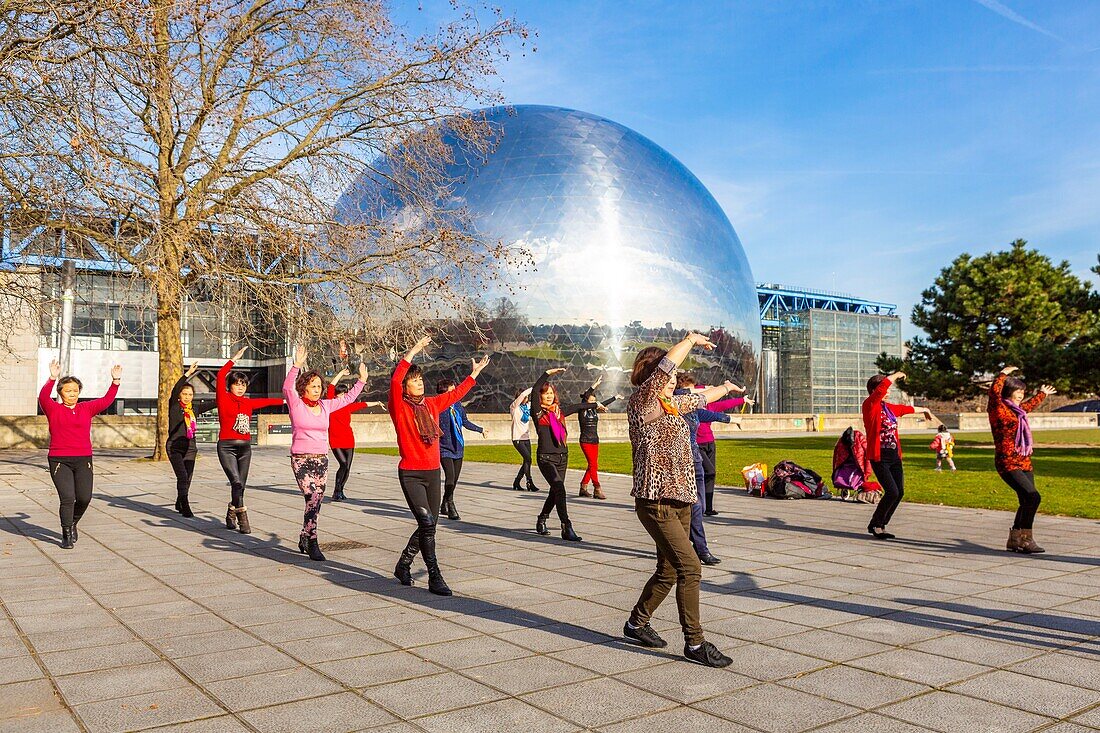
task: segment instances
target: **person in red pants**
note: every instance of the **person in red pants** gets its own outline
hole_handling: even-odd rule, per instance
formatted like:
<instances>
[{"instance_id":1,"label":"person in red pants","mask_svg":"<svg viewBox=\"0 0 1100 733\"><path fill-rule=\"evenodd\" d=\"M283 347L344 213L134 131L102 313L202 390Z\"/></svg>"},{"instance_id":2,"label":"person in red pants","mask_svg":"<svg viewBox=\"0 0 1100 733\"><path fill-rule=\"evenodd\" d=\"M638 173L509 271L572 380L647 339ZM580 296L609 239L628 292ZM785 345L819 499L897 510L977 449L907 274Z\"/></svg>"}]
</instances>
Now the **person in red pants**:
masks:
<instances>
[{"instance_id":1,"label":"person in red pants","mask_svg":"<svg viewBox=\"0 0 1100 733\"><path fill-rule=\"evenodd\" d=\"M599 413L608 411L606 407L618 399L622 399L621 394L597 402L595 391L602 381L602 374L590 388L581 394L581 403L593 405L578 412L578 420L580 428L579 444L587 462L587 468L581 480L579 497L593 497L599 500L606 499L600 484L598 473L599 440L598 429ZM594 493L590 494L587 487L591 482Z\"/></svg>"},{"instance_id":2,"label":"person in red pants","mask_svg":"<svg viewBox=\"0 0 1100 733\"><path fill-rule=\"evenodd\" d=\"M336 476L332 501L338 502L346 499L345 490L355 452L355 438L351 423L351 415L355 412L374 407L385 407L384 403L376 401L356 401L331 413L329 428L329 441L331 450L339 466ZM340 380L347 373L343 370L335 376L328 386L326 395L327 399L332 400L348 391L351 385Z\"/></svg>"}]
</instances>

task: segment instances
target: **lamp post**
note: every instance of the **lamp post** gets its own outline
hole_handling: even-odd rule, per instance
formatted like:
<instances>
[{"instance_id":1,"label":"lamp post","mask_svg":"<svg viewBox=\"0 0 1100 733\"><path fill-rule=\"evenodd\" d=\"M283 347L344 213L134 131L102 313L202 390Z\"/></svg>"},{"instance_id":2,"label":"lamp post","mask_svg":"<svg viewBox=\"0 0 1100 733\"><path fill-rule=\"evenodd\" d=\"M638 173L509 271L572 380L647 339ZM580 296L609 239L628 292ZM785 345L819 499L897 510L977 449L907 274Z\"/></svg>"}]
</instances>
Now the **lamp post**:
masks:
<instances>
[{"instance_id":1,"label":"lamp post","mask_svg":"<svg viewBox=\"0 0 1100 733\"><path fill-rule=\"evenodd\" d=\"M75 294L75 264L70 260L65 260L62 265L61 277L62 293L62 304L60 346L60 362L62 375L70 375L71 340Z\"/></svg>"}]
</instances>

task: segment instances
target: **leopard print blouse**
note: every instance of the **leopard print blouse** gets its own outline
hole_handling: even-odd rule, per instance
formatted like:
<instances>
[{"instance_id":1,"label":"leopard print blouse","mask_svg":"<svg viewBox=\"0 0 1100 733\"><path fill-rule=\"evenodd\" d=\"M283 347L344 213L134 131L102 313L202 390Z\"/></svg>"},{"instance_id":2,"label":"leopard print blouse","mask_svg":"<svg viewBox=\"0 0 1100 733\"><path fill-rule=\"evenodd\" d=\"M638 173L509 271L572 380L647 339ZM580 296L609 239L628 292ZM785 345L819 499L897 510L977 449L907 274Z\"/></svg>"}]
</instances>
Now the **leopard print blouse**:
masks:
<instances>
[{"instance_id":1,"label":"leopard print blouse","mask_svg":"<svg viewBox=\"0 0 1100 733\"><path fill-rule=\"evenodd\" d=\"M1016 470L1032 472L1033 468L1030 456L1020 456L1015 447L1015 440L1019 419L1004 403L1003 389L1007 376L1001 372L990 387L987 410L995 448L995 467L998 472L1005 473ZM1022 402L1019 406L1025 413L1030 413L1045 399L1046 394L1041 391L1029 399Z\"/></svg>"},{"instance_id":2,"label":"leopard print blouse","mask_svg":"<svg viewBox=\"0 0 1100 733\"><path fill-rule=\"evenodd\" d=\"M627 409L628 427L633 456L633 497L653 501L665 499L691 504L698 500L688 426L683 417L666 413L660 402L659 395L675 370L675 364L664 357L652 374L629 398ZM671 403L682 414L705 407L705 399L700 393L672 396Z\"/></svg>"}]
</instances>

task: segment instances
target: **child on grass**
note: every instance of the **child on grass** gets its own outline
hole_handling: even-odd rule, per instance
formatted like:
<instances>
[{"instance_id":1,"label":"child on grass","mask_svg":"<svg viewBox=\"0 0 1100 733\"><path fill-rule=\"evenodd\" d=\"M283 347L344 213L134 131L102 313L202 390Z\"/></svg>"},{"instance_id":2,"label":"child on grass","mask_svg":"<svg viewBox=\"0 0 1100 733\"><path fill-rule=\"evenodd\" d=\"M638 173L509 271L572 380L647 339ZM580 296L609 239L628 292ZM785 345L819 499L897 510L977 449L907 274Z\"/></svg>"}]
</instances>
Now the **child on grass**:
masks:
<instances>
[{"instance_id":1,"label":"child on grass","mask_svg":"<svg viewBox=\"0 0 1100 733\"><path fill-rule=\"evenodd\" d=\"M951 471L955 471L956 469L953 459L953 453L955 441L952 435L946 426L942 424L938 426L937 433L931 445L931 449L936 452L936 471L942 471L942 462L946 460Z\"/></svg>"}]
</instances>

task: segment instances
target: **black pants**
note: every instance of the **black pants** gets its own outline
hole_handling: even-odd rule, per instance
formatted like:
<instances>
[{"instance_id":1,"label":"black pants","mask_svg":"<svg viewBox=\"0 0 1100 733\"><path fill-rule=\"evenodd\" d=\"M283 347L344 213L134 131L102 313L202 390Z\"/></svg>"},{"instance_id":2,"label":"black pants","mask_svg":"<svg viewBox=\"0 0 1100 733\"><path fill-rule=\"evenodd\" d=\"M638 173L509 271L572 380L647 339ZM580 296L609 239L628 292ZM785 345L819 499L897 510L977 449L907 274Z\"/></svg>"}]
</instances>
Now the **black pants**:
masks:
<instances>
[{"instance_id":1,"label":"black pants","mask_svg":"<svg viewBox=\"0 0 1100 733\"><path fill-rule=\"evenodd\" d=\"M92 495L93 475L92 456L77 457L59 456L48 458L49 468L60 502L59 514L62 527L71 527L78 522L88 507Z\"/></svg>"},{"instance_id":2,"label":"black pants","mask_svg":"<svg viewBox=\"0 0 1100 733\"><path fill-rule=\"evenodd\" d=\"M166 445L166 451L176 478L177 498L187 498L193 475L196 457L196 453L190 441L177 441L176 445L171 443Z\"/></svg>"},{"instance_id":3,"label":"black pants","mask_svg":"<svg viewBox=\"0 0 1100 733\"><path fill-rule=\"evenodd\" d=\"M713 511L713 498L716 480L716 442L707 442L705 443L699 443L698 446L702 460L705 498L705 511Z\"/></svg>"},{"instance_id":4,"label":"black pants","mask_svg":"<svg viewBox=\"0 0 1100 733\"><path fill-rule=\"evenodd\" d=\"M512 441L513 446L520 455L522 459L522 464L517 474L513 485L517 488L520 484L521 478L525 478L528 486L533 485L533 481L531 472L532 460L531 444L530 440L521 440L519 441Z\"/></svg>"},{"instance_id":5,"label":"black pants","mask_svg":"<svg viewBox=\"0 0 1100 733\"><path fill-rule=\"evenodd\" d=\"M337 493L342 493L349 477L352 463L354 456L354 448L347 449L341 448L333 448L332 451L339 465L335 479L334 495Z\"/></svg>"},{"instance_id":6,"label":"black pants","mask_svg":"<svg viewBox=\"0 0 1100 733\"><path fill-rule=\"evenodd\" d=\"M1042 498L1035 487L1033 472L1029 471L1015 470L999 473L1003 481L1016 492L1019 499L1019 506L1012 529L1032 530L1034 519Z\"/></svg>"},{"instance_id":7,"label":"black pants","mask_svg":"<svg viewBox=\"0 0 1100 733\"><path fill-rule=\"evenodd\" d=\"M444 474L444 488L442 501L447 502L452 500L462 468L463 458L447 458L445 457L441 459L441 464Z\"/></svg>"},{"instance_id":8,"label":"black pants","mask_svg":"<svg viewBox=\"0 0 1100 733\"><path fill-rule=\"evenodd\" d=\"M876 478L883 488L884 494L877 506L869 526L884 528L888 525L904 494L904 486L903 465L899 459L890 461L880 462L871 461L871 465Z\"/></svg>"},{"instance_id":9,"label":"black pants","mask_svg":"<svg viewBox=\"0 0 1100 733\"><path fill-rule=\"evenodd\" d=\"M426 563L430 570L436 561L435 550L435 535L441 498L440 491L440 474L438 470L412 470L398 469L399 481L408 505L417 523L417 528L410 537L404 554L411 560L419 552L423 554Z\"/></svg>"},{"instance_id":10,"label":"black pants","mask_svg":"<svg viewBox=\"0 0 1100 733\"><path fill-rule=\"evenodd\" d=\"M217 453L219 461L231 486L231 503L236 507L244 507L244 492L247 481L251 457L251 446L250 441L240 440L220 440L217 445Z\"/></svg>"},{"instance_id":11,"label":"black pants","mask_svg":"<svg viewBox=\"0 0 1100 733\"><path fill-rule=\"evenodd\" d=\"M563 525L570 524L567 506L567 494L565 486L566 471L568 464L568 453L558 454L538 454L537 459L538 468L549 485L549 493L543 505L541 514L548 517L551 510L556 508L559 519Z\"/></svg>"}]
</instances>

